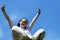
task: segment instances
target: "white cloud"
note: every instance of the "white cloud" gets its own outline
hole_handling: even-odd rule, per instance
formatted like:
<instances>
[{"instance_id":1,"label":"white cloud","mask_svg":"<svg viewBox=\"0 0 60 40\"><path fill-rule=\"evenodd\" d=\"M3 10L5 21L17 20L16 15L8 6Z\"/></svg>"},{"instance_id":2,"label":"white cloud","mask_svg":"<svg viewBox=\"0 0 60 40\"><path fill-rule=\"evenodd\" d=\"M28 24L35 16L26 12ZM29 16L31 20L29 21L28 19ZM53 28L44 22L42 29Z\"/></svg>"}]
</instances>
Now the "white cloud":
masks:
<instances>
[{"instance_id":1,"label":"white cloud","mask_svg":"<svg viewBox=\"0 0 60 40\"><path fill-rule=\"evenodd\" d=\"M1 27L0 30L0 40L3 36L3 31Z\"/></svg>"},{"instance_id":2,"label":"white cloud","mask_svg":"<svg viewBox=\"0 0 60 40\"><path fill-rule=\"evenodd\" d=\"M18 12L14 12L10 14L10 16L11 20L15 20L17 17Z\"/></svg>"},{"instance_id":3,"label":"white cloud","mask_svg":"<svg viewBox=\"0 0 60 40\"><path fill-rule=\"evenodd\" d=\"M14 21L21 18L26 16L26 13L25 12L21 12L15 11L16 12L12 12L10 15L11 20Z\"/></svg>"}]
</instances>

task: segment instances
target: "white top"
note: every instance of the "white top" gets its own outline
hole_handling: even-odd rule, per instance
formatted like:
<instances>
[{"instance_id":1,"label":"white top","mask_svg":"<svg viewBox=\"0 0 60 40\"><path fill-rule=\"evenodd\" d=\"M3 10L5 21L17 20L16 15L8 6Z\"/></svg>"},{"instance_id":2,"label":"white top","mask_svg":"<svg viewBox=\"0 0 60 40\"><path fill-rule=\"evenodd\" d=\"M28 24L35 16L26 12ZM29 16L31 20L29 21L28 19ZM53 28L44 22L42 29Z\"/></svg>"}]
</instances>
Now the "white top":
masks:
<instances>
[{"instance_id":1,"label":"white top","mask_svg":"<svg viewBox=\"0 0 60 40\"><path fill-rule=\"evenodd\" d=\"M20 27L15 26L12 28L13 40L18 40L16 39L20 40L22 36L26 36L26 35L30 38L32 38L31 34L27 28L27 30Z\"/></svg>"}]
</instances>

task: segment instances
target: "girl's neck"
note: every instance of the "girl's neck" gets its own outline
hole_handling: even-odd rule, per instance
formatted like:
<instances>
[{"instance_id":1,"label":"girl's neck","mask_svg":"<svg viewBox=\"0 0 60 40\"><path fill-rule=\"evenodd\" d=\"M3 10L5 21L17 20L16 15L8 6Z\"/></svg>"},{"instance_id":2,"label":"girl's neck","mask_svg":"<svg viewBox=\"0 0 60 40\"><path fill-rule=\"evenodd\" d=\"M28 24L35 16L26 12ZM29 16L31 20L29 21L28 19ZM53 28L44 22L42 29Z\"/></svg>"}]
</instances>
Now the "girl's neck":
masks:
<instances>
[{"instance_id":1,"label":"girl's neck","mask_svg":"<svg viewBox=\"0 0 60 40\"><path fill-rule=\"evenodd\" d=\"M26 29L26 26L19 25L21 26L19 27Z\"/></svg>"}]
</instances>

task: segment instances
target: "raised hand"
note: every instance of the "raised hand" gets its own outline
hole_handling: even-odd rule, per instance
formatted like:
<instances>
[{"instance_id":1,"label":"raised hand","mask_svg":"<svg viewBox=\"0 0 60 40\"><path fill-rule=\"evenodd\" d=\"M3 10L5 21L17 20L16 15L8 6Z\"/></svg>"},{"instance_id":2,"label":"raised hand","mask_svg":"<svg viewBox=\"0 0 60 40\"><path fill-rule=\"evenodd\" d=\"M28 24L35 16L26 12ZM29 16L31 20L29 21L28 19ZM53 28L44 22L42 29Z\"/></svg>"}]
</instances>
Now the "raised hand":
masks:
<instances>
[{"instance_id":1,"label":"raised hand","mask_svg":"<svg viewBox=\"0 0 60 40\"><path fill-rule=\"evenodd\" d=\"M39 7L38 9L38 13L39 15L41 11Z\"/></svg>"},{"instance_id":2,"label":"raised hand","mask_svg":"<svg viewBox=\"0 0 60 40\"><path fill-rule=\"evenodd\" d=\"M3 4L1 7L2 12L5 11L5 6Z\"/></svg>"}]
</instances>

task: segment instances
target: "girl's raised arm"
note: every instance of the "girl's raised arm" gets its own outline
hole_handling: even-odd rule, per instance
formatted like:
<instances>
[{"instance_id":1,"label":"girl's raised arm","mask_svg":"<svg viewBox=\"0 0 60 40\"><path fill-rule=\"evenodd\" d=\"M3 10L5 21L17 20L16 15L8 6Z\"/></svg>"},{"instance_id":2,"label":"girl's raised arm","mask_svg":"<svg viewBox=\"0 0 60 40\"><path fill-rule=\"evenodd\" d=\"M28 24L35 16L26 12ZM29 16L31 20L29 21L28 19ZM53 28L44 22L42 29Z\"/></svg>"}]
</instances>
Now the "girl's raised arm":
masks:
<instances>
[{"instance_id":1,"label":"girl's raised arm","mask_svg":"<svg viewBox=\"0 0 60 40\"><path fill-rule=\"evenodd\" d=\"M41 11L38 7L38 12L32 20L29 26L30 27L30 31L31 30L35 22L39 16Z\"/></svg>"},{"instance_id":2,"label":"girl's raised arm","mask_svg":"<svg viewBox=\"0 0 60 40\"><path fill-rule=\"evenodd\" d=\"M12 22L7 14L5 10L5 6L3 5L2 4L1 9L2 11L9 24L11 29L12 29L13 25Z\"/></svg>"}]
</instances>

